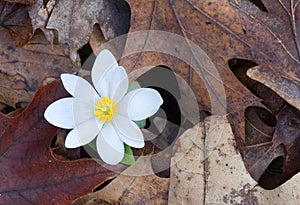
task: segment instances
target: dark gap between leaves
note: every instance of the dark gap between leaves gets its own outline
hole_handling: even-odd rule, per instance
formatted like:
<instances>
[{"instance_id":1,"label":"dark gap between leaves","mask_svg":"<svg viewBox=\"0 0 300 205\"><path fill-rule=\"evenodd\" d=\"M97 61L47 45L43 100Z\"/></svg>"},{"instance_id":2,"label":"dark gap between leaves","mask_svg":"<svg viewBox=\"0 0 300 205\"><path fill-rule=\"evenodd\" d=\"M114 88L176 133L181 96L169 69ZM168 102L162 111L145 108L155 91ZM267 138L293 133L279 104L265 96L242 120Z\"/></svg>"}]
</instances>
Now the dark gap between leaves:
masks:
<instances>
[{"instance_id":1,"label":"dark gap between leaves","mask_svg":"<svg viewBox=\"0 0 300 205\"><path fill-rule=\"evenodd\" d=\"M243 83L248 89L250 91L259 98L263 100L262 104L266 105L275 116L280 110L281 110L285 103L285 101L269 88L261 83L254 80L248 77L246 73L248 69L257 65L258 64L250 60L244 59L233 58L228 61L229 68L231 69L231 70L241 83Z\"/></svg>"},{"instance_id":2,"label":"dark gap between leaves","mask_svg":"<svg viewBox=\"0 0 300 205\"><path fill-rule=\"evenodd\" d=\"M260 186L265 189L269 190L274 189L279 186L283 182L280 180L281 176L282 172L283 174L284 157L280 156L280 157L275 158L270 164L264 173L261 177L258 182L259 186Z\"/></svg>"},{"instance_id":3,"label":"dark gap between leaves","mask_svg":"<svg viewBox=\"0 0 300 205\"><path fill-rule=\"evenodd\" d=\"M156 136L155 138L150 140L154 147L148 146L148 149L153 149L154 153L151 159L152 167L155 174L159 177L167 178L170 177L170 162L171 154L170 152L179 132L180 127L182 127L181 122L181 113L179 105L177 101L180 97L180 93L178 84L177 79L174 72L170 68L163 66L157 66L140 76L137 80L140 83L141 87L148 87L154 89L158 91L162 97L164 101L161 108L166 116L163 116L159 113L149 118L146 123L146 129ZM158 117L163 117L162 122L165 121L166 123L163 128L158 129L158 126L162 125L156 125L155 126L154 119ZM188 125L191 127L194 125Z\"/></svg>"},{"instance_id":4,"label":"dark gap between leaves","mask_svg":"<svg viewBox=\"0 0 300 205\"><path fill-rule=\"evenodd\" d=\"M261 11L266 12L268 12L267 8L265 6L261 0L250 0L250 2L251 2L258 7Z\"/></svg>"},{"instance_id":5,"label":"dark gap between leaves","mask_svg":"<svg viewBox=\"0 0 300 205\"><path fill-rule=\"evenodd\" d=\"M93 51L90 45L90 43L85 44L82 48L81 47L78 51L80 57L81 63L82 66L92 54L93 56Z\"/></svg>"},{"instance_id":6,"label":"dark gap between leaves","mask_svg":"<svg viewBox=\"0 0 300 205\"><path fill-rule=\"evenodd\" d=\"M111 178L113 179L110 179L106 181L100 185L96 187L93 191L94 192L96 192L102 189L111 183L115 178Z\"/></svg>"},{"instance_id":7,"label":"dark gap between leaves","mask_svg":"<svg viewBox=\"0 0 300 205\"><path fill-rule=\"evenodd\" d=\"M270 127L275 127L277 123L277 121L274 115L264 108L260 107L254 106L255 111L262 122L269 126Z\"/></svg>"},{"instance_id":8,"label":"dark gap between leaves","mask_svg":"<svg viewBox=\"0 0 300 205\"><path fill-rule=\"evenodd\" d=\"M12 107L7 105L8 106L6 106L0 111L4 114L7 114L14 111L15 109L16 111L16 109Z\"/></svg>"},{"instance_id":9,"label":"dark gap between leaves","mask_svg":"<svg viewBox=\"0 0 300 205\"><path fill-rule=\"evenodd\" d=\"M27 107L28 103L24 102L18 102L20 103L16 103L15 108L8 105L4 105L4 106L0 111L2 113L10 117L14 117L22 113L23 110Z\"/></svg>"}]
</instances>

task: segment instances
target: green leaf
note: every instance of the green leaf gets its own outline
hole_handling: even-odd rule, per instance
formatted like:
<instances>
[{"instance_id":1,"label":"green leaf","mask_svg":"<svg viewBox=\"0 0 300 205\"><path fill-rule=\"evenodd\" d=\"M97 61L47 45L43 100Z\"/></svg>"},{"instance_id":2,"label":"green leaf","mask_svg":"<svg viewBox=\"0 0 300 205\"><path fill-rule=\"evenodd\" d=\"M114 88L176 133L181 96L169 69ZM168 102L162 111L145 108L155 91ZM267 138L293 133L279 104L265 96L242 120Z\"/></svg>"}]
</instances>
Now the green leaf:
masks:
<instances>
[{"instance_id":1,"label":"green leaf","mask_svg":"<svg viewBox=\"0 0 300 205\"><path fill-rule=\"evenodd\" d=\"M96 138L89 143L87 145L95 151L97 152L96 143Z\"/></svg>"},{"instance_id":2,"label":"green leaf","mask_svg":"<svg viewBox=\"0 0 300 205\"><path fill-rule=\"evenodd\" d=\"M136 89L141 88L140 84L136 81L133 81L133 82L129 84L128 89L127 93L128 92L129 92Z\"/></svg>"},{"instance_id":3,"label":"green leaf","mask_svg":"<svg viewBox=\"0 0 300 205\"><path fill-rule=\"evenodd\" d=\"M134 121L138 126L140 128L144 128L146 124L146 119L138 121Z\"/></svg>"},{"instance_id":4,"label":"green leaf","mask_svg":"<svg viewBox=\"0 0 300 205\"><path fill-rule=\"evenodd\" d=\"M124 143L124 156L121 162L122 163L126 165L131 165L135 163L135 161L132 150L130 146ZM97 152L96 143L96 138L88 144L87 145L95 151Z\"/></svg>"},{"instance_id":5,"label":"green leaf","mask_svg":"<svg viewBox=\"0 0 300 205\"><path fill-rule=\"evenodd\" d=\"M130 146L124 143L124 145L125 151L124 156L121 162L122 163L126 165L131 165L135 163L135 161L132 150Z\"/></svg>"}]
</instances>

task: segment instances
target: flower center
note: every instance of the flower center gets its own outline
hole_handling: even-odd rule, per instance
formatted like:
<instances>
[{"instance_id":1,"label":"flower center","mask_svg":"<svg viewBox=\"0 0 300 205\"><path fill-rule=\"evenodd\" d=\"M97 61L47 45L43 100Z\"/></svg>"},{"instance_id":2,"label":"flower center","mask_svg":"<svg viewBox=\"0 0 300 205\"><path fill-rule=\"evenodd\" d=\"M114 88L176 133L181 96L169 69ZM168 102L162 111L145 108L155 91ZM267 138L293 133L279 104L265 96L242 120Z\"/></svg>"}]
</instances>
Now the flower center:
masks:
<instances>
[{"instance_id":1,"label":"flower center","mask_svg":"<svg viewBox=\"0 0 300 205\"><path fill-rule=\"evenodd\" d=\"M97 118L101 119L102 122L109 121L111 120L116 111L116 107L114 102L109 98L108 97L104 97L104 98L98 100L98 103L94 106L95 110L94 113L97 117Z\"/></svg>"}]
</instances>

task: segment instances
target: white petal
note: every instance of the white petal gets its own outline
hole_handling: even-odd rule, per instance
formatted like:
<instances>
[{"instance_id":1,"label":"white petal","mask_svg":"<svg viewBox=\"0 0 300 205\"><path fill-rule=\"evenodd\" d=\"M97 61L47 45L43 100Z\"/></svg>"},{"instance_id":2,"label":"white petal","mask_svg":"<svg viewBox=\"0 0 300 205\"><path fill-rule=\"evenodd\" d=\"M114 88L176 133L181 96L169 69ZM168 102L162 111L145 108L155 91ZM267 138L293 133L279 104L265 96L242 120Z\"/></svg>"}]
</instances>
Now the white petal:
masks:
<instances>
[{"instance_id":1,"label":"white petal","mask_svg":"<svg viewBox=\"0 0 300 205\"><path fill-rule=\"evenodd\" d=\"M67 91L68 92L77 99L90 105L94 105L95 103L95 98L99 96L98 95L94 88L84 79L75 75L69 74L62 74L61 77L62 81L64 86Z\"/></svg>"},{"instance_id":2,"label":"white petal","mask_svg":"<svg viewBox=\"0 0 300 205\"><path fill-rule=\"evenodd\" d=\"M123 99L121 100L117 106L117 112L125 116L128 116L131 120L135 120L136 121L145 119L151 116L156 113L163 102L163 100L160 95L156 90L148 88L141 88L134 90L125 95Z\"/></svg>"},{"instance_id":3,"label":"white petal","mask_svg":"<svg viewBox=\"0 0 300 205\"><path fill-rule=\"evenodd\" d=\"M47 121L53 125L58 127L67 129L71 129L75 127L75 124L73 114L74 109L73 108L73 98L65 98L58 100L49 105L45 111L44 116Z\"/></svg>"},{"instance_id":4,"label":"white petal","mask_svg":"<svg viewBox=\"0 0 300 205\"><path fill-rule=\"evenodd\" d=\"M108 97L112 99L115 103L119 102L124 96L128 89L128 77L126 72L124 68L120 66L115 66L117 67L112 67L106 71L102 78L98 83L96 86L97 90L102 97Z\"/></svg>"},{"instance_id":5,"label":"white petal","mask_svg":"<svg viewBox=\"0 0 300 205\"><path fill-rule=\"evenodd\" d=\"M118 66L117 62L115 58L110 51L105 49L100 52L98 56L97 56L92 69L92 73L91 74L93 83L96 89L101 96L102 97L108 96L108 91L109 89L105 83L103 84L102 82L104 78L104 77L109 69L113 68Z\"/></svg>"},{"instance_id":6,"label":"white petal","mask_svg":"<svg viewBox=\"0 0 300 205\"><path fill-rule=\"evenodd\" d=\"M74 148L82 146L87 144L93 140L99 133L103 125L103 123L100 123L99 120L95 117L77 126L68 134L65 142L65 146L68 148Z\"/></svg>"},{"instance_id":7,"label":"white petal","mask_svg":"<svg viewBox=\"0 0 300 205\"><path fill-rule=\"evenodd\" d=\"M121 140L127 144L132 147L139 148L145 147L144 146L144 140L143 135L139 127L133 122L128 118L118 114L115 114L113 118L113 123L114 127L118 133Z\"/></svg>"},{"instance_id":8,"label":"white petal","mask_svg":"<svg viewBox=\"0 0 300 205\"><path fill-rule=\"evenodd\" d=\"M72 98L73 102L73 113L75 126L80 124L90 119L95 117L94 111L95 111L94 107L91 105L89 105L78 100L76 99L78 98Z\"/></svg>"},{"instance_id":9,"label":"white petal","mask_svg":"<svg viewBox=\"0 0 300 205\"><path fill-rule=\"evenodd\" d=\"M97 150L102 160L107 163L113 165L117 164L123 159L124 153L124 144L123 144L111 123L106 123L99 134L96 142Z\"/></svg>"},{"instance_id":10,"label":"white petal","mask_svg":"<svg viewBox=\"0 0 300 205\"><path fill-rule=\"evenodd\" d=\"M107 77L109 84L110 89L109 92L109 97L116 103L117 103L123 98L126 93L128 89L128 77L126 71L123 66L119 66L114 69L112 69L111 75Z\"/></svg>"}]
</instances>

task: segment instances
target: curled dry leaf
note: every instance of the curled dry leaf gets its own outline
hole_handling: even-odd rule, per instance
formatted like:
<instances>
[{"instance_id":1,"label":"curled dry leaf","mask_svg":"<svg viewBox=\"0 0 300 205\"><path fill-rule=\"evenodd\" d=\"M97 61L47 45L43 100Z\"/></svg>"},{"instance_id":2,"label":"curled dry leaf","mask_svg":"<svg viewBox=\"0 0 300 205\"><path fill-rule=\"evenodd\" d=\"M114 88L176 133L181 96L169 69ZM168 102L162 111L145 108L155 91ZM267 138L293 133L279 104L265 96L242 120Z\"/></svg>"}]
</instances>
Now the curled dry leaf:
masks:
<instances>
[{"instance_id":1,"label":"curled dry leaf","mask_svg":"<svg viewBox=\"0 0 300 205\"><path fill-rule=\"evenodd\" d=\"M192 88L197 98L199 106L212 113L221 115L229 113L231 123L240 152L244 154L245 132L245 122L244 111L249 106L256 106L265 108L260 99L248 90L242 83L238 81L230 70L228 65L231 59L238 58L247 59L260 66L254 68L256 73L264 73L268 76L266 85L272 88L288 102L297 107L296 102L299 103L299 39L298 34L299 5L298 1L262 1L267 11L255 5L253 1L227 0L206 0L202 1L190 0L159 1L153 0L142 2L138 0L127 0L131 8L132 14L131 26L124 54L124 58L121 62L130 72L142 70L141 74L149 69L158 65L163 65L169 67L181 76ZM263 175L263 168L251 170L251 176L259 176ZM280 86L288 74L287 79L292 80L291 86ZM287 95L280 94L279 89L289 90ZM274 89L268 83L278 83L278 89ZM292 172L285 172L285 177L292 177ZM294 167L294 173L299 171L299 167ZM269 159L264 164L272 163ZM255 78L248 71L249 76ZM174 34L179 35L174 38ZM265 82L257 78L258 81ZM182 37L182 41L178 36ZM166 33L162 31L173 33Z\"/></svg>"},{"instance_id":2,"label":"curled dry leaf","mask_svg":"<svg viewBox=\"0 0 300 205\"><path fill-rule=\"evenodd\" d=\"M244 5L243 11L247 12L247 15L253 18L257 19L257 21L269 29L275 39L274 44L278 46L277 53L279 54L278 58L273 58L271 62L275 63L271 66L262 64L249 70L248 75L252 78L264 84L273 90L284 99L299 110L300 110L300 40L300 5L299 1L281 1L273 0L271 1L265 0L260 1L263 3L267 12L255 12L252 10L248 10Z\"/></svg>"},{"instance_id":3,"label":"curled dry leaf","mask_svg":"<svg viewBox=\"0 0 300 205\"><path fill-rule=\"evenodd\" d=\"M59 80L53 83L41 88L37 93L31 103L21 114L11 117L6 116L0 112L0 165L0 204L14 204L18 205L33 204L70 204L73 200L82 195L91 192L93 188L107 180L117 175L123 168L122 166L106 167L102 167L96 160L90 159L83 159L72 161L62 161L54 158L50 150L50 144L58 129L47 122L43 116L45 110L48 105L59 98L67 96L67 94Z\"/></svg>"},{"instance_id":4,"label":"curled dry leaf","mask_svg":"<svg viewBox=\"0 0 300 205\"><path fill-rule=\"evenodd\" d=\"M85 204L94 205L99 204L100 200L104 204L128 204L132 205L149 204L147 205L156 204L166 204L168 199L168 192L170 179L157 177L152 170L151 165L150 157L144 156L146 157L140 157L136 162L136 163L124 171L115 179L108 185L101 190L94 193L89 194L78 199L74 201L73 205L78 205Z\"/></svg>"},{"instance_id":5,"label":"curled dry leaf","mask_svg":"<svg viewBox=\"0 0 300 205\"><path fill-rule=\"evenodd\" d=\"M257 180L262 187L269 189L277 187L299 171L300 167L299 156L300 158L299 147L299 135L297 127L300 120L300 116L299 111L288 104L282 98L269 88L261 83L251 79L246 74L247 69L255 64L253 62L241 59L234 59L229 62L230 67L240 81L253 93L257 96L262 99L262 102L267 108L252 106L246 108L245 113L245 127L246 137L243 152L245 165L250 173L252 173L252 177Z\"/></svg>"},{"instance_id":6,"label":"curled dry leaf","mask_svg":"<svg viewBox=\"0 0 300 205\"><path fill-rule=\"evenodd\" d=\"M229 123L226 118L219 116L212 116L207 118L204 122L187 131L179 138L174 147L174 152L171 161L171 178L169 196L169 204L257 204L297 204L300 199L300 188L298 185L300 181L300 175L295 175L292 179L281 186L273 190L265 190L258 186L256 182L251 177L245 167L242 159L236 147L236 143Z\"/></svg>"}]
</instances>

